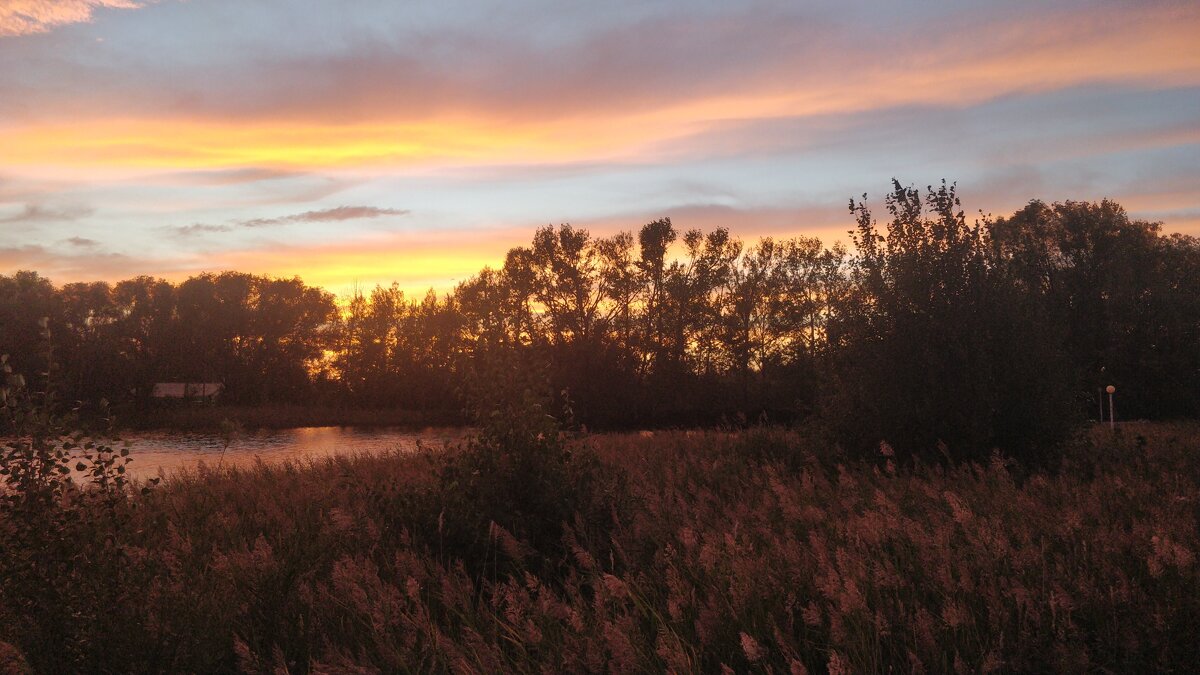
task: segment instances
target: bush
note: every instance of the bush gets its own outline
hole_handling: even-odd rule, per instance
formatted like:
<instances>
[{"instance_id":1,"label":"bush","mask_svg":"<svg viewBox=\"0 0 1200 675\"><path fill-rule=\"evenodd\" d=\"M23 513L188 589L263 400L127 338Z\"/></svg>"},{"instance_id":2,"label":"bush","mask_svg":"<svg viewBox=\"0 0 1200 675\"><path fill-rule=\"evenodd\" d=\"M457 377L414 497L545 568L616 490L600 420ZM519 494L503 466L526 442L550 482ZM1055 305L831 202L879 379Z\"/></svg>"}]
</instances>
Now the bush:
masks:
<instances>
[{"instance_id":1,"label":"bush","mask_svg":"<svg viewBox=\"0 0 1200 675\"><path fill-rule=\"evenodd\" d=\"M74 430L76 418L61 413L52 384L54 367L49 331L42 320L46 370L37 378L43 385L36 391L24 375L11 372L7 355L0 357L7 385L0 390L0 424L5 425L5 441L0 451L0 538L0 627L0 640L20 645L33 665L43 671L69 671L97 665L90 651L92 644L120 645L122 638L112 616L113 608L128 608L125 562L127 555L120 538L131 517L126 474L128 448L114 449L110 440Z\"/></svg>"},{"instance_id":2,"label":"bush","mask_svg":"<svg viewBox=\"0 0 1200 675\"><path fill-rule=\"evenodd\" d=\"M468 397L479 435L458 451L450 454L441 469L436 491L429 496L428 507L437 509L438 545L477 573L490 557L496 572L496 545L508 547L508 565L521 570L521 561L532 560L541 572L556 566L564 555L564 528L574 525L580 536L604 537L620 487L614 476L607 476L587 445L570 442L571 405L563 391L560 411L556 416L545 365L529 361L529 356L498 346L483 346L475 360Z\"/></svg>"},{"instance_id":3,"label":"bush","mask_svg":"<svg viewBox=\"0 0 1200 675\"><path fill-rule=\"evenodd\" d=\"M835 393L825 402L825 414L847 449L871 457L882 441L891 444L902 462L915 458L925 461L986 461L996 447L1026 463L1055 465L1054 451L1079 418L1073 397L1076 385L1065 350L1066 336L1050 297L1037 288L1024 287L1007 260L990 243L991 221L967 224L953 184L928 189L925 194L896 182L886 201L890 219L883 234L865 204L850 202L859 224L854 236L857 252L850 262L853 288L829 324Z\"/></svg>"}]
</instances>

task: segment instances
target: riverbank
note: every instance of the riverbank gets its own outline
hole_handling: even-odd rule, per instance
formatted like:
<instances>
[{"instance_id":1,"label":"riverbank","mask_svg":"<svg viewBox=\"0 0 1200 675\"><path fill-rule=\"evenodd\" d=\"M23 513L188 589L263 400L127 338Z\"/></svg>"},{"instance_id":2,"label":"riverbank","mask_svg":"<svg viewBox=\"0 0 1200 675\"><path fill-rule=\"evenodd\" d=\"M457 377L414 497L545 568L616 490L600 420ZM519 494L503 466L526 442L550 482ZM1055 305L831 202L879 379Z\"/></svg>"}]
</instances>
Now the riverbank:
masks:
<instances>
[{"instance_id":1,"label":"riverbank","mask_svg":"<svg viewBox=\"0 0 1200 675\"><path fill-rule=\"evenodd\" d=\"M306 427L349 426L362 427L389 427L418 429L426 427L444 427L459 426L467 422L461 410L423 411L392 409L362 409L343 407L300 405L233 406L211 405L175 404L159 406L149 410L127 412L119 417L120 426L129 430L147 431L220 433L230 421L243 430L267 429L272 430Z\"/></svg>"},{"instance_id":2,"label":"riverbank","mask_svg":"<svg viewBox=\"0 0 1200 675\"><path fill-rule=\"evenodd\" d=\"M1031 472L998 458L984 465L896 467L888 456L855 463L811 437L779 430L601 435L569 443L566 454L472 454L471 448L330 458L286 464L184 471L148 491L62 521L61 565L22 564L22 548L0 547L16 572L0 580L0 642L11 642L38 668L151 672L719 672L726 667L735 672L1185 672L1200 660L1194 622L1200 614L1200 424L1125 424L1117 435L1101 427L1075 440L1052 469Z\"/></svg>"}]
</instances>

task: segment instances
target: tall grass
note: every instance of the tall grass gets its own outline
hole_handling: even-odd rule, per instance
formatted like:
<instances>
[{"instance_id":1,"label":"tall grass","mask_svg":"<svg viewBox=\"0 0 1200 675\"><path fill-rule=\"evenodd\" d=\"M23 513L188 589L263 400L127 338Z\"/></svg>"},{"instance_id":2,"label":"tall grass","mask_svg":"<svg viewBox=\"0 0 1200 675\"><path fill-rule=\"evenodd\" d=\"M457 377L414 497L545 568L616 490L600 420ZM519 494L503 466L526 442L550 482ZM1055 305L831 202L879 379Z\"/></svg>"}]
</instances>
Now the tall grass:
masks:
<instances>
[{"instance_id":1,"label":"tall grass","mask_svg":"<svg viewBox=\"0 0 1200 675\"><path fill-rule=\"evenodd\" d=\"M18 591L0 578L0 640L10 643L39 671L218 672L831 672L1187 671L1200 661L1200 584L1196 556L1200 548L1200 424L1160 424L1079 438L1059 469L1028 472L997 457L985 465L897 467L884 446L876 462L848 463L817 440L786 430L597 436L569 443L570 466L527 490L543 492L533 504L563 499L573 513L548 530L506 503L529 475L509 468L480 473L469 449L432 450L412 455L340 457L289 465L183 471L146 494L130 494L117 520L82 514L77 550L104 563L63 570L77 591L54 596L72 621L67 632L39 633L9 598ZM463 472L479 481L510 481L505 489L464 488Z\"/></svg>"}]
</instances>

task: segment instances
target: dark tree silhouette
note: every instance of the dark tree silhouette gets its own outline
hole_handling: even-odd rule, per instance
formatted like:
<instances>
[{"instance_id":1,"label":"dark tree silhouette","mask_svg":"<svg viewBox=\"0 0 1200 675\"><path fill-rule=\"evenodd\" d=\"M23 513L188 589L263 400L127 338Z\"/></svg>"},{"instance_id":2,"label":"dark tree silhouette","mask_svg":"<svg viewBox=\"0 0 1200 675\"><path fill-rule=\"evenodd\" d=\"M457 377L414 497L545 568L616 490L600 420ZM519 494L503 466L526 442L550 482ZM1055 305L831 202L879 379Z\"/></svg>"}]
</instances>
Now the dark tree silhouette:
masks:
<instances>
[{"instance_id":1,"label":"dark tree silhouette","mask_svg":"<svg viewBox=\"0 0 1200 675\"><path fill-rule=\"evenodd\" d=\"M667 217L602 239L571 225L538 228L529 245L510 249L501 269L485 269L447 294L408 298L396 285L357 292L341 301L300 281L229 272L199 275L176 284L143 276L118 283L76 283L57 288L33 271L0 277L0 348L18 371L35 372L41 317L49 317L61 385L69 401L107 399L128 407L145 407L155 381L220 381L233 405L290 402L433 411L462 410L481 373L498 373L495 363L515 363L544 374L549 392L569 398L579 423L603 427L801 419L819 414L847 448L874 453L882 440L909 455L979 457L997 447L1033 459L1079 420L1096 414L1099 387L1116 384L1126 417L1194 417L1200 414L1200 242L1190 236L1163 235L1158 224L1133 220L1114 202L1031 203L1011 216L967 222L955 186L944 183L921 191L895 182L886 198L887 221L879 224L864 202L851 200L853 251L805 237L742 243L725 229L678 232Z\"/></svg>"}]
</instances>

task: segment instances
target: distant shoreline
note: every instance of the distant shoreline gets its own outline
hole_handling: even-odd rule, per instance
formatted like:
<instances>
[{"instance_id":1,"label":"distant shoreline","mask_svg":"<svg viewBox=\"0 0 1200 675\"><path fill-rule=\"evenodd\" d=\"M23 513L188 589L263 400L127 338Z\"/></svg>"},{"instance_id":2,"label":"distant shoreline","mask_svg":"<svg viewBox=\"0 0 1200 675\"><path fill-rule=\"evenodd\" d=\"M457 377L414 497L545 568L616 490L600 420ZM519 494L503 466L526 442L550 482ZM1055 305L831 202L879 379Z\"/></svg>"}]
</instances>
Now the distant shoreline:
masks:
<instances>
[{"instance_id":1,"label":"distant shoreline","mask_svg":"<svg viewBox=\"0 0 1200 675\"><path fill-rule=\"evenodd\" d=\"M224 421L234 422L243 430L264 429L281 429L318 426L343 426L420 428L431 426L456 426L466 424L466 420L461 411L445 410L361 409L313 405L279 405L249 406L189 405L183 404L118 414L118 427L138 431L181 431L220 432Z\"/></svg>"}]
</instances>

